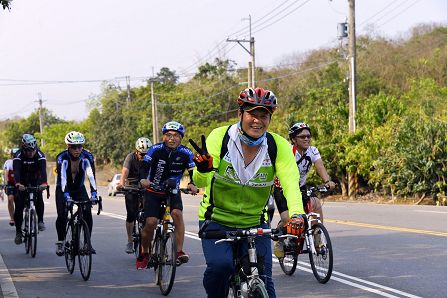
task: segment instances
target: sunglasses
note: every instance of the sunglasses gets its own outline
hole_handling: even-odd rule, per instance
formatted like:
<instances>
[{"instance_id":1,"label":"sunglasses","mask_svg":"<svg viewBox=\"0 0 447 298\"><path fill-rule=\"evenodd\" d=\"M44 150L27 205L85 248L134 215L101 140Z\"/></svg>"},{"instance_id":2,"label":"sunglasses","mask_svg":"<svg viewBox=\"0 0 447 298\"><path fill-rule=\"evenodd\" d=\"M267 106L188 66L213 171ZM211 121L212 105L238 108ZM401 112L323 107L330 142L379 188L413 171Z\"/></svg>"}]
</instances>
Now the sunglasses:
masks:
<instances>
[{"instance_id":1,"label":"sunglasses","mask_svg":"<svg viewBox=\"0 0 447 298\"><path fill-rule=\"evenodd\" d=\"M76 150L77 149L82 149L83 146L81 145L70 145L69 148L72 149Z\"/></svg>"},{"instance_id":2,"label":"sunglasses","mask_svg":"<svg viewBox=\"0 0 447 298\"><path fill-rule=\"evenodd\" d=\"M29 148L24 148L22 149L26 152L32 152L36 150L37 149Z\"/></svg>"},{"instance_id":3,"label":"sunglasses","mask_svg":"<svg viewBox=\"0 0 447 298\"><path fill-rule=\"evenodd\" d=\"M180 139L181 137L181 135L177 133L175 134L165 133L164 136L168 139Z\"/></svg>"},{"instance_id":4,"label":"sunglasses","mask_svg":"<svg viewBox=\"0 0 447 298\"><path fill-rule=\"evenodd\" d=\"M303 139L303 140L306 139L311 139L311 135L309 134L307 135L299 135L295 136L296 138Z\"/></svg>"}]
</instances>

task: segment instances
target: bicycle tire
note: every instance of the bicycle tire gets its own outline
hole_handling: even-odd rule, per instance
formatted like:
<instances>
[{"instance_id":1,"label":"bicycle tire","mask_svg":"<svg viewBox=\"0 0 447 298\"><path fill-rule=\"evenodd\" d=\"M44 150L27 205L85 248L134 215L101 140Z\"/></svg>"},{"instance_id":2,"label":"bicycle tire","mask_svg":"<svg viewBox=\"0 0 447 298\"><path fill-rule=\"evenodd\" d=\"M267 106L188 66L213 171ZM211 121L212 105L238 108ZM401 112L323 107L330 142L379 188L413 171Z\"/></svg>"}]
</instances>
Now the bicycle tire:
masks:
<instances>
[{"instance_id":1,"label":"bicycle tire","mask_svg":"<svg viewBox=\"0 0 447 298\"><path fill-rule=\"evenodd\" d=\"M25 210L24 222L23 237L24 241L25 249L26 254L29 254L30 250L29 231L29 210L27 207Z\"/></svg>"},{"instance_id":2,"label":"bicycle tire","mask_svg":"<svg viewBox=\"0 0 447 298\"><path fill-rule=\"evenodd\" d=\"M75 237L76 237L76 232L74 228L74 224L72 220L70 219L67 223L64 242L63 245L65 261L68 272L71 274L73 273L75 265L75 260L77 244Z\"/></svg>"},{"instance_id":3,"label":"bicycle tire","mask_svg":"<svg viewBox=\"0 0 447 298\"><path fill-rule=\"evenodd\" d=\"M31 209L30 212L29 225L30 223L29 232L29 247L31 256L33 259L36 255L37 249L37 233L38 235L37 226L37 217L35 209Z\"/></svg>"},{"instance_id":4,"label":"bicycle tire","mask_svg":"<svg viewBox=\"0 0 447 298\"><path fill-rule=\"evenodd\" d=\"M160 256L160 248L162 244L162 240L161 235L160 228L157 227L156 232L155 230L155 235L153 243L153 258L155 258L156 262L154 265L155 279L155 284L159 286L160 285L159 280L159 265L161 257Z\"/></svg>"},{"instance_id":5,"label":"bicycle tire","mask_svg":"<svg viewBox=\"0 0 447 298\"><path fill-rule=\"evenodd\" d=\"M177 250L176 239L175 235L173 231L168 231L163 237L162 244L160 248L160 259L158 275L159 284L161 292L165 296L169 294L172 289L174 283L177 264Z\"/></svg>"},{"instance_id":6,"label":"bicycle tire","mask_svg":"<svg viewBox=\"0 0 447 298\"><path fill-rule=\"evenodd\" d=\"M134 224L133 233L132 237L134 253L137 258L140 254L142 249L141 244L141 229L140 229L138 221L135 221Z\"/></svg>"},{"instance_id":7,"label":"bicycle tire","mask_svg":"<svg viewBox=\"0 0 447 298\"><path fill-rule=\"evenodd\" d=\"M279 263L282 270L285 274L290 276L293 275L296 270L298 255L295 251L284 251L284 257L280 258L278 258Z\"/></svg>"},{"instance_id":8,"label":"bicycle tire","mask_svg":"<svg viewBox=\"0 0 447 298\"><path fill-rule=\"evenodd\" d=\"M248 297L257 298L269 298L268 292L267 291L265 287L265 284L261 281L263 280L256 280L252 281L248 294Z\"/></svg>"},{"instance_id":9,"label":"bicycle tire","mask_svg":"<svg viewBox=\"0 0 447 298\"><path fill-rule=\"evenodd\" d=\"M80 271L83 278L86 281L90 278L92 259L91 247L90 234L89 229L87 224L84 220L80 220L78 223L77 235L79 243L78 255L78 259Z\"/></svg>"},{"instance_id":10,"label":"bicycle tire","mask_svg":"<svg viewBox=\"0 0 447 298\"><path fill-rule=\"evenodd\" d=\"M309 257L312 270L315 277L320 283L324 283L328 282L331 276L333 267L333 252L330 238L327 230L322 223L317 223L312 226L313 245L315 249L309 249ZM320 243L319 247L316 247L315 243L318 236L320 239ZM314 250L317 253L313 253Z\"/></svg>"}]
</instances>

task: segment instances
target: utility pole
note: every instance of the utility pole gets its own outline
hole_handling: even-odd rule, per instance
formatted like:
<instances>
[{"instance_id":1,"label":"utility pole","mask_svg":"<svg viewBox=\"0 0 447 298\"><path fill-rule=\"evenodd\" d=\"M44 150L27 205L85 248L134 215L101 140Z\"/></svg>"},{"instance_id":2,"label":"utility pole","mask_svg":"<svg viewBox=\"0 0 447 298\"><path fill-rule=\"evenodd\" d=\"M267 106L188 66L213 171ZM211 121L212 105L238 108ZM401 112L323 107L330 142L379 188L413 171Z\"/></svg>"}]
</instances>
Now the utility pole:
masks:
<instances>
[{"instance_id":1,"label":"utility pole","mask_svg":"<svg viewBox=\"0 0 447 298\"><path fill-rule=\"evenodd\" d=\"M355 121L356 113L356 43L355 20L355 0L348 0L349 6L349 11L348 24L349 28L348 41L348 54L350 79L349 82L349 133L351 134L355 133L356 129L356 119ZM354 199L356 197L357 187L357 176L356 172L348 172L348 195L350 199Z\"/></svg>"},{"instance_id":2,"label":"utility pole","mask_svg":"<svg viewBox=\"0 0 447 298\"><path fill-rule=\"evenodd\" d=\"M248 64L248 87L255 87L255 68L256 70L255 63L255 40L253 36L252 35L251 20L251 16L250 14L248 18L249 19L245 18L241 20L248 20L249 22L249 40L243 39L231 39L227 38L228 43L229 42L236 42L249 54L251 58L249 63ZM250 50L247 49L242 43L242 42L246 43L250 43Z\"/></svg>"},{"instance_id":3,"label":"utility pole","mask_svg":"<svg viewBox=\"0 0 447 298\"><path fill-rule=\"evenodd\" d=\"M130 87L130 76L126 76L125 79L126 77L127 93L127 106L131 100Z\"/></svg>"},{"instance_id":4,"label":"utility pole","mask_svg":"<svg viewBox=\"0 0 447 298\"><path fill-rule=\"evenodd\" d=\"M43 102L41 93L39 91L38 96L38 101L37 101L39 104L39 120L40 132L41 136L42 136L43 128L43 121L44 123L43 114ZM41 137L41 146L44 146L45 143L43 138Z\"/></svg>"},{"instance_id":5,"label":"utility pole","mask_svg":"<svg viewBox=\"0 0 447 298\"><path fill-rule=\"evenodd\" d=\"M156 103L156 98L154 94L154 80L155 82L154 75L151 79L150 77L151 89L151 98L152 116L153 136L153 144L155 144L159 142L159 138L158 119L158 115Z\"/></svg>"}]
</instances>

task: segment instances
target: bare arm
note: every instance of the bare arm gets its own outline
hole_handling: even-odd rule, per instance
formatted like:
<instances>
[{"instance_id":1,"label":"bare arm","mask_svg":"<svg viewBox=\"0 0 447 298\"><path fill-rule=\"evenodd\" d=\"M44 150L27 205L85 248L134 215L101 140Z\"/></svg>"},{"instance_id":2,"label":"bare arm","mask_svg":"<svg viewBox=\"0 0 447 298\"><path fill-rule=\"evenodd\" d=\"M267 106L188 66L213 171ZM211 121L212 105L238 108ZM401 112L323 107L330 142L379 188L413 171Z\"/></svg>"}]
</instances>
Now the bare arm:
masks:
<instances>
[{"instance_id":1,"label":"bare arm","mask_svg":"<svg viewBox=\"0 0 447 298\"><path fill-rule=\"evenodd\" d=\"M330 188L331 189L335 188L335 184L332 180L331 182L331 178L328 174L323 162L322 159L319 159L314 162L314 163L317 174L321 177L324 182L325 186Z\"/></svg>"},{"instance_id":2,"label":"bare arm","mask_svg":"<svg viewBox=\"0 0 447 298\"><path fill-rule=\"evenodd\" d=\"M124 183L127 178L129 173L129 169L125 167L123 167L122 170L120 178L120 185L124 185Z\"/></svg>"}]
</instances>

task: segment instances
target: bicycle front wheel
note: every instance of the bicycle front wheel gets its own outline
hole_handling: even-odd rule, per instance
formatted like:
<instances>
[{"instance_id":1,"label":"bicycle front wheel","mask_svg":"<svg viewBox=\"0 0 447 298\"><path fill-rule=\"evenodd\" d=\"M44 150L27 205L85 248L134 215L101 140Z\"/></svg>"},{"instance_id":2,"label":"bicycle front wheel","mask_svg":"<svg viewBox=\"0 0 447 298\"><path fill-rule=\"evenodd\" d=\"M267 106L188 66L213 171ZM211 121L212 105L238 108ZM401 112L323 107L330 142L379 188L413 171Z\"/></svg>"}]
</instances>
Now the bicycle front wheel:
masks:
<instances>
[{"instance_id":1,"label":"bicycle front wheel","mask_svg":"<svg viewBox=\"0 0 447 298\"><path fill-rule=\"evenodd\" d=\"M29 227L29 245L30 253L33 258L36 256L37 248L37 218L36 211L33 209L30 210Z\"/></svg>"},{"instance_id":2,"label":"bicycle front wheel","mask_svg":"<svg viewBox=\"0 0 447 298\"><path fill-rule=\"evenodd\" d=\"M333 254L332 247L328 231L322 223L317 223L312 226L312 232L311 236L314 241L310 241L314 247L309 249L309 258L313 273L318 282L322 283L326 283L330 278L332 273L333 265Z\"/></svg>"},{"instance_id":3,"label":"bicycle front wheel","mask_svg":"<svg viewBox=\"0 0 447 298\"><path fill-rule=\"evenodd\" d=\"M255 280L255 281L251 283L250 289L248 295L248 297L259 298L267 298L269 297L264 283L260 280Z\"/></svg>"},{"instance_id":4,"label":"bicycle front wheel","mask_svg":"<svg viewBox=\"0 0 447 298\"><path fill-rule=\"evenodd\" d=\"M75 265L75 259L77 247L77 245L75 237L76 234L74 230L74 224L72 220L69 220L67 223L65 237L63 245L64 251L65 261L68 272L71 274L73 273Z\"/></svg>"},{"instance_id":5,"label":"bicycle front wheel","mask_svg":"<svg viewBox=\"0 0 447 298\"><path fill-rule=\"evenodd\" d=\"M138 221L135 221L134 224L132 239L133 237L133 243L134 253L136 257L138 257L142 251L141 242L141 229L140 229Z\"/></svg>"},{"instance_id":6,"label":"bicycle front wheel","mask_svg":"<svg viewBox=\"0 0 447 298\"><path fill-rule=\"evenodd\" d=\"M91 247L90 234L89 229L87 224L84 220L80 220L78 227L78 242L79 240L78 258L80 270L82 276L85 281L89 279L91 271L92 258Z\"/></svg>"},{"instance_id":7,"label":"bicycle front wheel","mask_svg":"<svg viewBox=\"0 0 447 298\"><path fill-rule=\"evenodd\" d=\"M29 254L30 250L30 243L29 239L30 229L29 217L30 219L29 213L30 215L29 209L25 209L25 213L23 225L24 225L23 232L23 237L24 241L25 249L26 254Z\"/></svg>"},{"instance_id":8,"label":"bicycle front wheel","mask_svg":"<svg viewBox=\"0 0 447 298\"><path fill-rule=\"evenodd\" d=\"M164 236L160 250L160 255L158 273L158 279L161 292L165 296L169 294L173 286L175 277L176 267L177 251L176 238L174 232L170 231Z\"/></svg>"}]
</instances>

